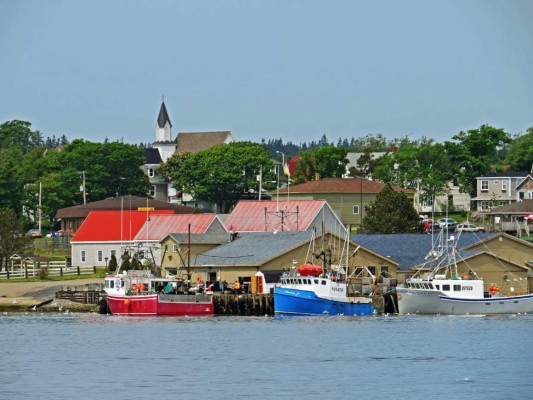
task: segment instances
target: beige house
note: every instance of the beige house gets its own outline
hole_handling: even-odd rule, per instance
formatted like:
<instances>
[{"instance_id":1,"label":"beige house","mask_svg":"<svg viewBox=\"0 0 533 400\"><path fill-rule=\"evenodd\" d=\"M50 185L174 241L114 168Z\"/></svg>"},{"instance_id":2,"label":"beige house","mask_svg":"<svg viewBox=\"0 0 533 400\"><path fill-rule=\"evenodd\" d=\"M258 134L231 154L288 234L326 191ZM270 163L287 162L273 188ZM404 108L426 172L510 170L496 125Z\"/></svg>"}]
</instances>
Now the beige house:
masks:
<instances>
[{"instance_id":1,"label":"beige house","mask_svg":"<svg viewBox=\"0 0 533 400\"><path fill-rule=\"evenodd\" d=\"M272 198L279 196L279 200L317 200L321 199L326 200L330 206L340 219L345 227L354 226L361 226L361 222L364 221L364 211L365 207L375 200L377 194L381 192L386 185L382 183L370 180L359 178L326 178L280 189L277 191L272 192ZM404 192L409 199L413 200L415 194L414 190L393 186L394 190Z\"/></svg>"},{"instance_id":2,"label":"beige house","mask_svg":"<svg viewBox=\"0 0 533 400\"><path fill-rule=\"evenodd\" d=\"M506 205L497 207L483 214L484 218L489 218L489 229L493 231L515 233L519 238L523 235L528 236L533 228L533 199L525 199Z\"/></svg>"}]
</instances>

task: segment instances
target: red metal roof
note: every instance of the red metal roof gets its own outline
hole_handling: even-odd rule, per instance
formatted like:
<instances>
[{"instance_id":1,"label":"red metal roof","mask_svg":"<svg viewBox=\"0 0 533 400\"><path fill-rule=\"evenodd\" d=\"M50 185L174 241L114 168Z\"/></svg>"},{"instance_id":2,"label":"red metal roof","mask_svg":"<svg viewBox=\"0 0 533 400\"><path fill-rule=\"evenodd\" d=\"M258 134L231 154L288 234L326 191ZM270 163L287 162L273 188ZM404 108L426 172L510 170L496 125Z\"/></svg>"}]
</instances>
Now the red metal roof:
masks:
<instances>
[{"instance_id":1,"label":"red metal roof","mask_svg":"<svg viewBox=\"0 0 533 400\"><path fill-rule=\"evenodd\" d=\"M228 231L246 232L271 231L275 230L280 231L304 231L308 229L317 215L327 203L323 200L302 200L280 201L247 201L241 200L227 218L224 223Z\"/></svg>"},{"instance_id":2,"label":"red metal roof","mask_svg":"<svg viewBox=\"0 0 533 400\"><path fill-rule=\"evenodd\" d=\"M160 241L167 235L171 233L188 233L188 228L190 223L190 230L191 234L201 234L206 233L211 226L218 221L220 228L225 228L215 214L174 214L172 215L155 215L151 216L149 221L146 222L135 237L135 240L155 240Z\"/></svg>"},{"instance_id":3,"label":"red metal roof","mask_svg":"<svg viewBox=\"0 0 533 400\"><path fill-rule=\"evenodd\" d=\"M156 211L91 211L78 230L70 242L82 242L131 241L139 231L148 218L152 218L157 214L172 214L173 210L160 210Z\"/></svg>"}]
</instances>

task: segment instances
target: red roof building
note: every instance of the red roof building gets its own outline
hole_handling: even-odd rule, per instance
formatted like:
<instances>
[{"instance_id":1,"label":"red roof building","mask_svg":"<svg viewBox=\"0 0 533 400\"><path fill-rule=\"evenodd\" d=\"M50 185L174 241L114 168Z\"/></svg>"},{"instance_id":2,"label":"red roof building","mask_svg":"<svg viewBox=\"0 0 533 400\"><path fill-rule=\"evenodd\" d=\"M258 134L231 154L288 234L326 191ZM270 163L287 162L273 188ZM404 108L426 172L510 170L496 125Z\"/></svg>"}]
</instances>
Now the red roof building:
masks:
<instances>
[{"instance_id":1,"label":"red roof building","mask_svg":"<svg viewBox=\"0 0 533 400\"><path fill-rule=\"evenodd\" d=\"M172 214L173 210L160 210L156 211L91 211L74 236L71 241L72 244L80 242L125 242L132 241L148 220L159 214Z\"/></svg>"},{"instance_id":2,"label":"red roof building","mask_svg":"<svg viewBox=\"0 0 533 400\"><path fill-rule=\"evenodd\" d=\"M227 233L227 230L216 214L187 214L175 215L152 215L150 218L138 232L134 239L141 242L150 241L160 241L168 235L174 233L188 233L190 224L190 234L220 233Z\"/></svg>"},{"instance_id":3,"label":"red roof building","mask_svg":"<svg viewBox=\"0 0 533 400\"><path fill-rule=\"evenodd\" d=\"M325 225L324 230L337 233L344 231L344 227L339 219L324 200L294 200L289 201L285 200L281 201L247 201L241 200L235 207L231 213L224 222L227 230L238 232L285 231L304 231L312 229L315 225L318 231L322 231L322 221Z\"/></svg>"}]
</instances>

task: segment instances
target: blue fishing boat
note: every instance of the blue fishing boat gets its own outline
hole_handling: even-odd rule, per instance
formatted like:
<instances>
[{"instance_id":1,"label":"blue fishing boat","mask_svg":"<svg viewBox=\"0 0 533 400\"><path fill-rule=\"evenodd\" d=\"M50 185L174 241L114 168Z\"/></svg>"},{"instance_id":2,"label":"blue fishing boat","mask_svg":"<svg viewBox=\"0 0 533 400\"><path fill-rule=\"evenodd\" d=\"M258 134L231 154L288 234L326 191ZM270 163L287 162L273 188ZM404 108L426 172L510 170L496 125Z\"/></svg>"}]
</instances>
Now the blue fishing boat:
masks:
<instances>
[{"instance_id":1,"label":"blue fishing boat","mask_svg":"<svg viewBox=\"0 0 533 400\"><path fill-rule=\"evenodd\" d=\"M383 312L383 298L377 294L375 285L376 279L367 268L357 268L349 275L348 266L347 246L345 250L346 257L344 265L334 265L328 264L327 259L332 260L331 256L327 257L327 251L323 251L314 257L322 259L322 266L311 263L302 264L297 268L293 264L292 273L284 273L274 288L274 312L278 315L306 315L310 316L325 315L342 315L346 316L365 315L377 315ZM366 284L354 284L355 281L366 282ZM366 270L366 277L362 277Z\"/></svg>"}]
</instances>

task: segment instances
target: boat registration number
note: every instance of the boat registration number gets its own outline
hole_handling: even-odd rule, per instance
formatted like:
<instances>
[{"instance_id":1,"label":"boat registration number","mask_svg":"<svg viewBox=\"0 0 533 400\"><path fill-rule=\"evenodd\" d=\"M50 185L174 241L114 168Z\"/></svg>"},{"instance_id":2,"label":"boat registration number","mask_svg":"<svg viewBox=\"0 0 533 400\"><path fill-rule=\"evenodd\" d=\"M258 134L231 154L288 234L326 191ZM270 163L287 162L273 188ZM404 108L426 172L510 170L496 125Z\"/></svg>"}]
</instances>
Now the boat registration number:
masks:
<instances>
[{"instance_id":1,"label":"boat registration number","mask_svg":"<svg viewBox=\"0 0 533 400\"><path fill-rule=\"evenodd\" d=\"M473 287L471 286L462 286L462 290L473 290Z\"/></svg>"},{"instance_id":2,"label":"boat registration number","mask_svg":"<svg viewBox=\"0 0 533 400\"><path fill-rule=\"evenodd\" d=\"M343 292L344 291L342 287L332 287L332 291L341 292Z\"/></svg>"}]
</instances>

